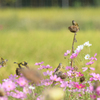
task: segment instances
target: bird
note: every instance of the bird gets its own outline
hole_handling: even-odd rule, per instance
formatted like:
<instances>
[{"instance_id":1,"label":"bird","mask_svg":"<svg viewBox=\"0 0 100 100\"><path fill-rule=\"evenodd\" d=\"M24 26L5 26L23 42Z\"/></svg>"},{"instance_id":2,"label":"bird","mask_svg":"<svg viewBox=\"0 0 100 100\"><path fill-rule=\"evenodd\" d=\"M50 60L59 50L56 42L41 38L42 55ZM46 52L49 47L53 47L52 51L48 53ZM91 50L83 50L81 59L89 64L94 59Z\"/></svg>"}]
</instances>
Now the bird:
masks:
<instances>
[{"instance_id":1,"label":"bird","mask_svg":"<svg viewBox=\"0 0 100 100\"><path fill-rule=\"evenodd\" d=\"M28 67L28 63L25 61L19 63L15 62L14 63L18 65L19 68L22 68L24 65L26 68L30 68Z\"/></svg>"},{"instance_id":2,"label":"bird","mask_svg":"<svg viewBox=\"0 0 100 100\"><path fill-rule=\"evenodd\" d=\"M62 68L62 63L59 63L59 64L54 73L55 74L61 70Z\"/></svg>"},{"instance_id":3,"label":"bird","mask_svg":"<svg viewBox=\"0 0 100 100\"><path fill-rule=\"evenodd\" d=\"M73 20L72 21L72 25L78 26L79 27L78 23Z\"/></svg>"},{"instance_id":4,"label":"bird","mask_svg":"<svg viewBox=\"0 0 100 100\"><path fill-rule=\"evenodd\" d=\"M62 79L66 79L67 75L68 74L66 74L61 71L60 71L56 73L57 77L60 77Z\"/></svg>"},{"instance_id":5,"label":"bird","mask_svg":"<svg viewBox=\"0 0 100 100\"><path fill-rule=\"evenodd\" d=\"M0 63L2 67L5 67L6 63L8 60L6 59L2 59L4 58L0 57L0 61L1 59Z\"/></svg>"},{"instance_id":6,"label":"bird","mask_svg":"<svg viewBox=\"0 0 100 100\"><path fill-rule=\"evenodd\" d=\"M71 31L69 32L75 33L79 31L79 27L78 23L76 23L73 19L72 21L72 25L67 28Z\"/></svg>"},{"instance_id":7,"label":"bird","mask_svg":"<svg viewBox=\"0 0 100 100\"><path fill-rule=\"evenodd\" d=\"M25 61L21 62L21 64L27 68L29 68L28 63Z\"/></svg>"},{"instance_id":8,"label":"bird","mask_svg":"<svg viewBox=\"0 0 100 100\"><path fill-rule=\"evenodd\" d=\"M21 61L21 63L13 62L18 65L19 68L22 68L22 65L21 67L22 63Z\"/></svg>"},{"instance_id":9,"label":"bird","mask_svg":"<svg viewBox=\"0 0 100 100\"><path fill-rule=\"evenodd\" d=\"M24 61L19 63L15 62L14 63L18 65L19 68L16 68L16 75L20 76L21 72L21 69L26 69L22 66L24 66L28 69L29 69L28 64L26 61Z\"/></svg>"}]
</instances>

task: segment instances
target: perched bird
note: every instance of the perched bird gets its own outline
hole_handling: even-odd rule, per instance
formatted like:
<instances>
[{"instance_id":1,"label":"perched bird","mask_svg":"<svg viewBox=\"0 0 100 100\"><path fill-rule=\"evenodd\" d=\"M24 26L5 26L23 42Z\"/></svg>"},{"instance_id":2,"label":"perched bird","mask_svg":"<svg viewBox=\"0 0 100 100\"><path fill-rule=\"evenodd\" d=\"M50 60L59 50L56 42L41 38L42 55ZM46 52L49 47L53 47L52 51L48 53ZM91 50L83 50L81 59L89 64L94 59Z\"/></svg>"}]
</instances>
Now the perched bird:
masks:
<instances>
[{"instance_id":1,"label":"perched bird","mask_svg":"<svg viewBox=\"0 0 100 100\"><path fill-rule=\"evenodd\" d=\"M72 24L72 25L67 28L72 32L75 33L79 31L79 26L73 19Z\"/></svg>"},{"instance_id":2,"label":"perched bird","mask_svg":"<svg viewBox=\"0 0 100 100\"><path fill-rule=\"evenodd\" d=\"M29 69L28 64L28 63L24 61L19 63L15 62L14 63L18 65L19 68L16 68L16 75L20 76L21 72L22 74L21 69L26 69L22 66L24 66L28 69Z\"/></svg>"},{"instance_id":3,"label":"perched bird","mask_svg":"<svg viewBox=\"0 0 100 100\"><path fill-rule=\"evenodd\" d=\"M20 76L21 74L21 69L23 68L16 68L16 75Z\"/></svg>"},{"instance_id":4,"label":"perched bird","mask_svg":"<svg viewBox=\"0 0 100 100\"><path fill-rule=\"evenodd\" d=\"M78 26L79 27L78 23L76 23L73 19L72 21L72 25Z\"/></svg>"},{"instance_id":5,"label":"perched bird","mask_svg":"<svg viewBox=\"0 0 100 100\"><path fill-rule=\"evenodd\" d=\"M5 67L6 63L8 60L6 59L2 59L4 58L0 57L0 65L3 67Z\"/></svg>"},{"instance_id":6,"label":"perched bird","mask_svg":"<svg viewBox=\"0 0 100 100\"><path fill-rule=\"evenodd\" d=\"M55 74L61 70L62 68L62 63L59 63L59 64L54 73Z\"/></svg>"},{"instance_id":7,"label":"perched bird","mask_svg":"<svg viewBox=\"0 0 100 100\"><path fill-rule=\"evenodd\" d=\"M56 73L57 77L60 77L62 79L66 79L67 75L68 74L66 74L61 71L60 71Z\"/></svg>"},{"instance_id":8,"label":"perched bird","mask_svg":"<svg viewBox=\"0 0 100 100\"><path fill-rule=\"evenodd\" d=\"M28 65L29 64L25 61L24 60L21 64L27 68L29 68Z\"/></svg>"}]
</instances>

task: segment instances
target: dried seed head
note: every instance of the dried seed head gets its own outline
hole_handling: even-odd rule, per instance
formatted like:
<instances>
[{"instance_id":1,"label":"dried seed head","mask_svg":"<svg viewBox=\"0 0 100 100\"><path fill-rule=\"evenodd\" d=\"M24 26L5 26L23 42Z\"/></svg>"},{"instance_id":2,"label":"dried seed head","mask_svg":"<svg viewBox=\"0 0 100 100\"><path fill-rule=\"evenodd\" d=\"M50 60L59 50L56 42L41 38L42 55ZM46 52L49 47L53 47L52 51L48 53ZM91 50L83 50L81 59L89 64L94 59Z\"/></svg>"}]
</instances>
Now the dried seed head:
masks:
<instances>
[{"instance_id":1,"label":"dried seed head","mask_svg":"<svg viewBox=\"0 0 100 100\"><path fill-rule=\"evenodd\" d=\"M80 79L81 84L83 81L85 81L85 77L83 75Z\"/></svg>"}]
</instances>

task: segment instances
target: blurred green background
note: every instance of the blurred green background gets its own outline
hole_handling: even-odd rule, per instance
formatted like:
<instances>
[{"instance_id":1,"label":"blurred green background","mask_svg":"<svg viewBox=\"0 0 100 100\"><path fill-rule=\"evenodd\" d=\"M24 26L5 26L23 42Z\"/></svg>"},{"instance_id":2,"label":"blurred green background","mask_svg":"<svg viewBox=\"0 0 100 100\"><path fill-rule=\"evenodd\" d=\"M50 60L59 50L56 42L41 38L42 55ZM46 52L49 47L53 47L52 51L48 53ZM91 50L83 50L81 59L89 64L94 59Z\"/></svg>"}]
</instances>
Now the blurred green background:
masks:
<instances>
[{"instance_id":1,"label":"blurred green background","mask_svg":"<svg viewBox=\"0 0 100 100\"><path fill-rule=\"evenodd\" d=\"M65 60L64 58L64 54L66 50L70 50L72 46L73 34L68 29L68 27L72 24L72 20L74 20L78 23L80 27L80 31L78 32L76 37L77 39L77 43L75 43L75 48L79 45L83 44L84 42L89 41L92 45L92 47L86 48L83 49L80 53L78 57L75 62L76 62L76 67L77 65L80 71L82 67L86 67L85 64L87 61L84 60L84 56L89 53L92 58L96 52L97 54L97 58L98 60L91 66L96 68L96 72L100 73L99 71L100 67L99 61L100 59L100 51L99 53L100 47L99 43L100 37L100 15L99 10L100 12L100 7L84 7L80 6L66 7L65 8L59 7L46 7L38 8L40 7L28 8L30 7L24 8L19 8L11 7L13 8L3 7L1 5L0 12L0 56L4 58L4 59L8 59L7 66L4 68L0 68L0 75L1 81L3 78L7 78L10 74L15 74L15 70L18 66L12 62L16 62L27 61L30 67L39 67L33 65L37 62L39 62L44 61L44 65L50 64L53 68L57 67L59 63L62 63L64 67L65 66L69 65L68 60L68 56Z\"/></svg>"}]
</instances>

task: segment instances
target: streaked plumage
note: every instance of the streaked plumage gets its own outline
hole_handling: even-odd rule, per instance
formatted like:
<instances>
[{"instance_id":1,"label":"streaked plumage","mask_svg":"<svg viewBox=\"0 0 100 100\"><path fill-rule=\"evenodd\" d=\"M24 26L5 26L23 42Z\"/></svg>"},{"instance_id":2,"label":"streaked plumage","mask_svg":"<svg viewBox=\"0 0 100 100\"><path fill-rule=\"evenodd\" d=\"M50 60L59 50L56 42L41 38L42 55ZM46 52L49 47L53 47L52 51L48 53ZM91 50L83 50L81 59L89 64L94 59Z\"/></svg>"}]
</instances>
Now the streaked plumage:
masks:
<instances>
[{"instance_id":1,"label":"streaked plumage","mask_svg":"<svg viewBox=\"0 0 100 100\"><path fill-rule=\"evenodd\" d=\"M54 74L58 72L62 69L62 63L59 63L59 64L54 73Z\"/></svg>"},{"instance_id":2,"label":"streaked plumage","mask_svg":"<svg viewBox=\"0 0 100 100\"><path fill-rule=\"evenodd\" d=\"M28 70L29 69L28 64L28 63L24 61L19 63L15 62L14 63L18 65L19 68L16 68L16 75L20 76L21 72L21 69L25 69L25 66Z\"/></svg>"},{"instance_id":3,"label":"streaked plumage","mask_svg":"<svg viewBox=\"0 0 100 100\"><path fill-rule=\"evenodd\" d=\"M68 74L66 74L61 71L60 70L57 74L56 72L57 77L60 77L62 79L66 79L67 75Z\"/></svg>"},{"instance_id":4,"label":"streaked plumage","mask_svg":"<svg viewBox=\"0 0 100 100\"><path fill-rule=\"evenodd\" d=\"M76 23L73 19L72 24L72 25L67 28L71 31L69 32L71 32L75 33L79 31L79 27L78 23Z\"/></svg>"},{"instance_id":5,"label":"streaked plumage","mask_svg":"<svg viewBox=\"0 0 100 100\"><path fill-rule=\"evenodd\" d=\"M79 31L79 27L78 27L74 25L70 26L68 28L71 32L75 33Z\"/></svg>"},{"instance_id":6,"label":"streaked plumage","mask_svg":"<svg viewBox=\"0 0 100 100\"><path fill-rule=\"evenodd\" d=\"M72 21L72 25L78 26L79 27L78 23L76 23L73 19Z\"/></svg>"},{"instance_id":7,"label":"streaked plumage","mask_svg":"<svg viewBox=\"0 0 100 100\"><path fill-rule=\"evenodd\" d=\"M0 57L0 65L3 67L5 67L6 63L8 60L6 59L2 59L4 58Z\"/></svg>"},{"instance_id":8,"label":"streaked plumage","mask_svg":"<svg viewBox=\"0 0 100 100\"><path fill-rule=\"evenodd\" d=\"M29 68L28 65L29 64L25 61L23 61L22 64L24 66L27 68Z\"/></svg>"}]
</instances>

